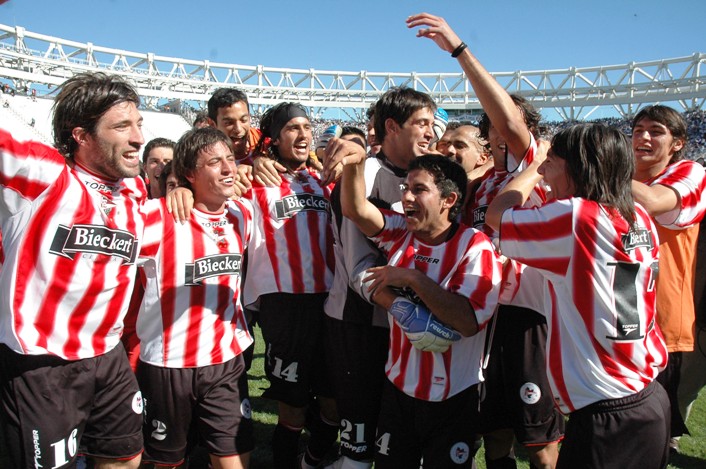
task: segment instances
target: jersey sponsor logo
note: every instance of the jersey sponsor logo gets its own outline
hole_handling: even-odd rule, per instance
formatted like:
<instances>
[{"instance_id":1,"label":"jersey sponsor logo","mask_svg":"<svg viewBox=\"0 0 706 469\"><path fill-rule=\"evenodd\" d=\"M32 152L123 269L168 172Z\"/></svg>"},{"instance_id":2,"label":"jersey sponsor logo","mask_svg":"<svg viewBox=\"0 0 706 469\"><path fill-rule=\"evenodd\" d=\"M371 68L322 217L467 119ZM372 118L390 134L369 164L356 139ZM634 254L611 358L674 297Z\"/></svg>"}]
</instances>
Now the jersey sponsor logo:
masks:
<instances>
[{"instance_id":1,"label":"jersey sponsor logo","mask_svg":"<svg viewBox=\"0 0 706 469\"><path fill-rule=\"evenodd\" d=\"M485 224L485 219L486 213L488 206L484 205L478 207L473 210L473 227L478 229L479 227L483 227Z\"/></svg>"},{"instance_id":2,"label":"jersey sponsor logo","mask_svg":"<svg viewBox=\"0 0 706 469\"><path fill-rule=\"evenodd\" d=\"M451 448L450 453L450 457L452 461L456 464L463 464L467 462L470 456L470 449L468 444L464 442L456 442Z\"/></svg>"},{"instance_id":3,"label":"jersey sponsor logo","mask_svg":"<svg viewBox=\"0 0 706 469\"><path fill-rule=\"evenodd\" d=\"M276 216L279 220L291 217L294 214L303 211L315 211L328 212L329 208L329 202L324 196L313 194L297 194L288 196L279 201L275 201L275 206Z\"/></svg>"},{"instance_id":4,"label":"jersey sponsor logo","mask_svg":"<svg viewBox=\"0 0 706 469\"><path fill-rule=\"evenodd\" d=\"M437 258L422 256L417 254L416 253L414 257L415 261L417 261L422 262L430 264L437 264L441 261Z\"/></svg>"},{"instance_id":5,"label":"jersey sponsor logo","mask_svg":"<svg viewBox=\"0 0 706 469\"><path fill-rule=\"evenodd\" d=\"M520 397L523 402L530 405L535 404L540 401L541 395L541 391L538 385L531 382L527 382L521 386L520 391Z\"/></svg>"},{"instance_id":6,"label":"jersey sponsor logo","mask_svg":"<svg viewBox=\"0 0 706 469\"><path fill-rule=\"evenodd\" d=\"M101 225L75 225L71 227L59 225L50 247L50 253L74 259L75 253L87 253L108 255L125 259L127 264L134 264L137 253L137 244L135 235L127 231L110 229Z\"/></svg>"},{"instance_id":7,"label":"jersey sponsor logo","mask_svg":"<svg viewBox=\"0 0 706 469\"><path fill-rule=\"evenodd\" d=\"M197 259L194 263L185 265L185 285L197 285L207 278L225 275L239 275L241 270L241 264L242 258L241 254L218 254Z\"/></svg>"},{"instance_id":8,"label":"jersey sponsor logo","mask_svg":"<svg viewBox=\"0 0 706 469\"><path fill-rule=\"evenodd\" d=\"M632 230L623 235L621 241L626 252L642 247L652 250L654 248L650 231L645 229L638 229L636 230Z\"/></svg>"}]
</instances>

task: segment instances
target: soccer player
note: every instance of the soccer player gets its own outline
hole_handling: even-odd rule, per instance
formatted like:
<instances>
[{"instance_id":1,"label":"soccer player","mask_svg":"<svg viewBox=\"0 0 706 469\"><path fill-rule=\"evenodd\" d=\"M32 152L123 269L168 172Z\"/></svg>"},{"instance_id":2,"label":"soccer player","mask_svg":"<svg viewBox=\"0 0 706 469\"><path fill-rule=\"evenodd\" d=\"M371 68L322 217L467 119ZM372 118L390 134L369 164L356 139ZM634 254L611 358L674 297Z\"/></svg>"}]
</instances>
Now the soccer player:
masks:
<instances>
[{"instance_id":1,"label":"soccer player","mask_svg":"<svg viewBox=\"0 0 706 469\"><path fill-rule=\"evenodd\" d=\"M515 467L512 454L513 437L527 449L531 462L538 468L549 469L554 467L558 454L558 442L563 437L564 420L555 407L544 368L547 325L544 316L539 311L529 311L522 297L518 295L511 304L502 299L493 325L488 330L489 358L485 371L485 397L481 405L487 466L491 469ZM485 110L479 125L481 138L488 143L495 164L477 189L472 207L472 221L468 214L463 218L495 240L500 234L485 223L485 211L497 193L535 158L537 134L540 115L529 102L517 95L509 95L489 73L442 18L424 13L407 18L408 28L420 27L416 36L430 38L442 49L458 60ZM547 199L544 190L538 185L527 200L527 207L540 205ZM531 295L540 290L541 284L535 289L527 288L524 294Z\"/></svg>"},{"instance_id":2,"label":"soccer player","mask_svg":"<svg viewBox=\"0 0 706 469\"><path fill-rule=\"evenodd\" d=\"M500 249L504 255L523 264L531 275L538 275L543 281L543 307L536 308L546 314L548 323L547 372L555 401L562 411L570 415L557 464L558 468L592 467L611 468L640 467L666 467L668 455L669 400L664 389L654 381L667 362L667 348L656 324L656 291L658 252L656 230L648 213L633 201L630 184L635 166L629 140L618 130L595 124L581 124L559 132L553 139L547 158L540 166L537 159L495 197L486 214L486 222L500 233ZM553 192L555 200L540 207L525 209L520 207L542 176ZM528 274L519 278L521 289Z\"/></svg>"},{"instance_id":3,"label":"soccer player","mask_svg":"<svg viewBox=\"0 0 706 469\"><path fill-rule=\"evenodd\" d=\"M248 395L241 395L238 382L245 369L242 352L252 344L240 302L243 254L252 236L252 208L247 200L229 201L234 194L236 165L229 138L216 129L208 127L186 132L177 143L173 162L180 185L192 189L195 204L187 224L175 224L163 198L152 202L146 206L152 223L146 232L141 253L146 280L144 299L137 319L137 330L141 347L137 376L146 403L144 424L145 450L144 460L160 467L173 467L182 463L186 454L190 432L194 432L209 453L213 466L220 468L246 468L254 441L238 441L239 425L252 425Z\"/></svg>"},{"instance_id":4,"label":"soccer player","mask_svg":"<svg viewBox=\"0 0 706 469\"><path fill-rule=\"evenodd\" d=\"M244 92L234 88L218 88L208 101L208 117L211 125L221 131L231 139L233 151L238 164L251 164L252 151L260 137L260 133L258 129L251 127L251 119L248 98Z\"/></svg>"},{"instance_id":5,"label":"soccer player","mask_svg":"<svg viewBox=\"0 0 706 469\"><path fill-rule=\"evenodd\" d=\"M18 143L6 131L0 131L0 220L6 256L0 274L0 376L3 422L13 467L74 467L78 453L94 458L96 468L138 468L142 447L142 397L119 340L136 273L135 263L145 223L141 208L148 195L140 173L139 151L143 141L138 96L134 89L120 78L98 73L77 75L65 82L56 98L53 111L53 133L57 150L34 142Z\"/></svg>"},{"instance_id":6,"label":"soccer player","mask_svg":"<svg viewBox=\"0 0 706 469\"><path fill-rule=\"evenodd\" d=\"M286 169L277 187L266 187L255 178L251 191L244 196L253 203L257 227L248 251L248 270L244 287L244 305L259 311L258 318L266 348L265 370L271 385L263 395L278 402L278 422L274 432L272 444L275 467L285 469L295 467L300 436L306 423L311 434L306 451L300 464L302 468L316 467L336 440L338 432L338 420L324 370L323 337L323 305L331 285L334 265L333 244L329 213L330 188L322 183L319 173L310 167L310 153L312 138L312 127L305 109L300 104L283 102L267 110L261 120L262 137L255 151ZM307 410L313 393L321 412L314 412L307 423Z\"/></svg>"},{"instance_id":7,"label":"soccer player","mask_svg":"<svg viewBox=\"0 0 706 469\"><path fill-rule=\"evenodd\" d=\"M166 194L161 188L160 179L165 165L172 160L175 143L168 139L160 137L152 140L146 144L143 154L143 168L148 182L149 196L151 199L162 197Z\"/></svg>"},{"instance_id":8,"label":"soccer player","mask_svg":"<svg viewBox=\"0 0 706 469\"><path fill-rule=\"evenodd\" d=\"M687 142L687 130L685 121L679 113L667 106L656 105L645 107L634 117L632 127L632 143L636 161L633 187L634 199L644 206L655 220L660 246L660 279L657 283L657 322L664 336L669 352L669 362L667 368L658 378L669 394L672 407L671 433L674 438L687 432L679 407L677 395L682 354L694 351L694 331L695 319L694 296L694 282L699 224L706 211L706 175L702 166L693 161L685 160L683 156Z\"/></svg>"},{"instance_id":9,"label":"soccer player","mask_svg":"<svg viewBox=\"0 0 706 469\"><path fill-rule=\"evenodd\" d=\"M338 140L326 150L344 154L341 198L344 215L350 219L383 250L388 260L387 265L368 269L363 280L376 301L389 310L390 342L385 370L387 378L384 388L377 430L375 468L418 468L423 457L425 468L473 467L473 448L477 428L478 384L482 378L480 366L483 349L483 335L475 335L483 328L494 312L499 292L501 264L488 238L477 230L455 222L464 198L467 181L464 170L456 163L441 155L422 155L409 164L407 177L400 189L404 214L378 208L366 199L365 176L365 152L351 143ZM400 302L415 315L421 307L425 312L421 330L410 329L405 319L393 314ZM436 329L444 331L439 338L426 327L432 312ZM456 335L455 339L436 341L447 335ZM429 340L435 348L419 346ZM400 292L409 299L396 297ZM389 288L399 289L394 294Z\"/></svg>"},{"instance_id":10,"label":"soccer player","mask_svg":"<svg viewBox=\"0 0 706 469\"><path fill-rule=\"evenodd\" d=\"M349 219L341 215L340 184L334 189L331 202L336 265L332 287L325 305L326 319L326 352L329 375L333 383L340 423L341 457L334 463L337 469L371 468L375 454L375 435L383 386L386 381L384 369L388 354L389 334L385 308L376 307L362 281L367 268L386 264L386 260L382 254ZM378 205L401 212L399 185L404 181L410 163L417 157L425 153L431 141L435 104L429 95L409 88L393 88L384 93L376 104L372 118L381 147L376 157L369 157L365 163L366 195ZM325 158L324 164L330 180L336 172L340 175L342 153Z\"/></svg>"}]
</instances>

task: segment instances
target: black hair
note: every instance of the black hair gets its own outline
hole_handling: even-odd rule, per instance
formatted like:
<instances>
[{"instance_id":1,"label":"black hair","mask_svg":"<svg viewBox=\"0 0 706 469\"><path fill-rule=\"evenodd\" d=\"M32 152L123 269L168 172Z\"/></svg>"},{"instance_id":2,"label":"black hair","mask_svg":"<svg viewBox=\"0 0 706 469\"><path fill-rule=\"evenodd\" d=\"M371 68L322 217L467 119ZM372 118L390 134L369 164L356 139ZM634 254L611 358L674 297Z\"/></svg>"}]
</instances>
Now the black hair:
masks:
<instances>
[{"instance_id":1,"label":"black hair","mask_svg":"<svg viewBox=\"0 0 706 469\"><path fill-rule=\"evenodd\" d=\"M626 135L616 129L600 124L577 124L558 132L552 139L551 153L555 156L565 160L568 174L574 186L574 196L601 203L615 208L626 221L633 227L636 219L631 184L635 165L631 143Z\"/></svg>"},{"instance_id":2,"label":"black hair","mask_svg":"<svg viewBox=\"0 0 706 469\"><path fill-rule=\"evenodd\" d=\"M673 139L680 139L684 142L682 148L673 154L669 164L682 160L684 157L688 134L686 123L682 115L672 108L664 105L653 105L644 108L637 113L633 119L631 129L634 131L635 126L643 119L649 119L664 125L671 132Z\"/></svg>"},{"instance_id":3,"label":"black hair","mask_svg":"<svg viewBox=\"0 0 706 469\"><path fill-rule=\"evenodd\" d=\"M170 148L174 150L176 143L171 140L166 138L158 137L148 142L145 147L143 153L143 164L146 164L150 153L153 149L158 148Z\"/></svg>"},{"instance_id":4,"label":"black hair","mask_svg":"<svg viewBox=\"0 0 706 469\"><path fill-rule=\"evenodd\" d=\"M449 209L449 221L453 221L461 211L466 195L468 178L465 171L462 166L455 161L449 158L439 154L427 154L415 158L409 165L408 172L415 170L424 170L431 174L440 193L441 197L447 197L454 191L458 196L455 205Z\"/></svg>"},{"instance_id":5,"label":"black hair","mask_svg":"<svg viewBox=\"0 0 706 469\"><path fill-rule=\"evenodd\" d=\"M437 107L433 100L428 94L406 87L396 87L390 89L384 93L376 103L374 113L374 126L377 143L383 144L386 134L385 124L387 119L391 118L401 126L417 111L421 109L428 108L432 113L436 111Z\"/></svg>"},{"instance_id":6,"label":"black hair","mask_svg":"<svg viewBox=\"0 0 706 469\"><path fill-rule=\"evenodd\" d=\"M249 111L249 104L247 95L242 91L235 88L218 88L212 95L207 104L208 112L208 117L215 122L217 119L218 113L218 109L230 106L238 102L244 102Z\"/></svg>"},{"instance_id":7,"label":"black hair","mask_svg":"<svg viewBox=\"0 0 706 469\"><path fill-rule=\"evenodd\" d=\"M520 95L512 93L510 96L514 103L520 110L523 116L525 122L530 132L534 135L535 139L539 139L540 135L540 131L539 124L541 120L541 114L529 101ZM489 138L489 131L491 124L489 116L484 112L479 120L478 127L480 130L480 137L487 142Z\"/></svg>"}]
</instances>

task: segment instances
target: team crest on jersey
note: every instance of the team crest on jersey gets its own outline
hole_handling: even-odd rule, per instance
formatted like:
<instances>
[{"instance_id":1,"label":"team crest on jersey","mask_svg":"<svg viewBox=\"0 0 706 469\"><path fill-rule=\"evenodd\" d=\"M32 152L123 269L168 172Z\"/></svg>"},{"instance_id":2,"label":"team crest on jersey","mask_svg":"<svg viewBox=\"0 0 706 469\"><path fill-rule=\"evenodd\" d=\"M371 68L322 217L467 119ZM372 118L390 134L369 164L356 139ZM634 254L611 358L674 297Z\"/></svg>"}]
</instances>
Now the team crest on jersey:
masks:
<instances>
[{"instance_id":1,"label":"team crest on jersey","mask_svg":"<svg viewBox=\"0 0 706 469\"><path fill-rule=\"evenodd\" d=\"M456 464L463 464L467 462L470 456L470 449L468 444L464 442L456 442L451 448L450 453L450 457L452 461Z\"/></svg>"},{"instance_id":2,"label":"team crest on jersey","mask_svg":"<svg viewBox=\"0 0 706 469\"><path fill-rule=\"evenodd\" d=\"M239 254L217 254L198 259L192 264L186 264L185 269L185 285L197 285L207 278L228 275L240 275L242 256Z\"/></svg>"},{"instance_id":3,"label":"team crest on jersey","mask_svg":"<svg viewBox=\"0 0 706 469\"><path fill-rule=\"evenodd\" d=\"M645 229L639 229L635 230L631 230L622 236L621 241L626 252L642 247L652 250L654 246L653 247L651 232Z\"/></svg>"},{"instance_id":4,"label":"team crest on jersey","mask_svg":"<svg viewBox=\"0 0 706 469\"><path fill-rule=\"evenodd\" d=\"M328 212L329 208L329 201L323 196L315 194L297 194L288 196L279 201L275 201L275 206L276 216L278 220L289 218L294 214L303 211L315 211Z\"/></svg>"},{"instance_id":5,"label":"team crest on jersey","mask_svg":"<svg viewBox=\"0 0 706 469\"><path fill-rule=\"evenodd\" d=\"M520 397L523 402L527 404L535 404L540 401L541 395L541 390L537 384L531 382L527 382L521 386L520 391Z\"/></svg>"},{"instance_id":6,"label":"team crest on jersey","mask_svg":"<svg viewBox=\"0 0 706 469\"><path fill-rule=\"evenodd\" d=\"M101 225L75 225L71 227L59 225L50 248L50 253L74 259L76 253L102 254L121 258L125 260L127 264L134 264L137 253L137 244L135 236L127 231L110 229Z\"/></svg>"},{"instance_id":7,"label":"team crest on jersey","mask_svg":"<svg viewBox=\"0 0 706 469\"><path fill-rule=\"evenodd\" d=\"M478 207L473 210L473 227L479 229L479 227L483 227L485 224L485 219L486 213L488 206L484 205Z\"/></svg>"}]
</instances>

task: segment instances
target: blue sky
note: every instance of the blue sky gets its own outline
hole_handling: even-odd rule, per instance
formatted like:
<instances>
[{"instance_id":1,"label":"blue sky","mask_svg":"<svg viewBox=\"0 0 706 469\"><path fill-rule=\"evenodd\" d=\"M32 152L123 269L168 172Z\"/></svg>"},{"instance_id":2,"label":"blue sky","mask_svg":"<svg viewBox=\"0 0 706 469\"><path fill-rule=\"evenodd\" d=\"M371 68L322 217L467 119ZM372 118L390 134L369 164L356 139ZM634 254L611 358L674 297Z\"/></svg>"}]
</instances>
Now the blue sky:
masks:
<instances>
[{"instance_id":1,"label":"blue sky","mask_svg":"<svg viewBox=\"0 0 706 469\"><path fill-rule=\"evenodd\" d=\"M365 70L379 72L457 72L457 63L428 39L418 39L404 24L404 19L412 13L424 11L444 16L490 71L538 70L613 64L686 56L696 52L706 52L706 1L700 0L543 0L531 1L509 0L355 0L351 1L293 0L203 0L199 2L174 0L10 0L0 6L0 23L20 25L31 31L77 41L137 52L152 52L159 55L239 64L329 70Z\"/></svg>"}]
</instances>

